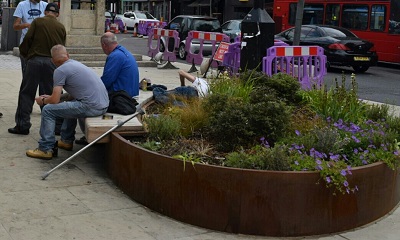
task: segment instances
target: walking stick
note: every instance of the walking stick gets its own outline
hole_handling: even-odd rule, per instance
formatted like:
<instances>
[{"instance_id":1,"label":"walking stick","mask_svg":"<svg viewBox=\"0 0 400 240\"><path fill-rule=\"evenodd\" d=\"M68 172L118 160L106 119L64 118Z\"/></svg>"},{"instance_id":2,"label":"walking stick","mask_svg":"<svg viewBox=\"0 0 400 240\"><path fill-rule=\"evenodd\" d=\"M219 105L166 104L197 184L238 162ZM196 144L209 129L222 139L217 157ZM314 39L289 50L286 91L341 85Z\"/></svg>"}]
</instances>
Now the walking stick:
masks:
<instances>
[{"instance_id":1,"label":"walking stick","mask_svg":"<svg viewBox=\"0 0 400 240\"><path fill-rule=\"evenodd\" d=\"M120 127L138 115L142 115L145 113L144 112L141 108L136 110L138 111L124 121L118 120L117 125L116 125L107 131L90 143L71 156L55 167L42 175L42 180L45 180L51 173L65 164L74 158L82 152L97 142L110 133L116 129Z\"/></svg>"}]
</instances>

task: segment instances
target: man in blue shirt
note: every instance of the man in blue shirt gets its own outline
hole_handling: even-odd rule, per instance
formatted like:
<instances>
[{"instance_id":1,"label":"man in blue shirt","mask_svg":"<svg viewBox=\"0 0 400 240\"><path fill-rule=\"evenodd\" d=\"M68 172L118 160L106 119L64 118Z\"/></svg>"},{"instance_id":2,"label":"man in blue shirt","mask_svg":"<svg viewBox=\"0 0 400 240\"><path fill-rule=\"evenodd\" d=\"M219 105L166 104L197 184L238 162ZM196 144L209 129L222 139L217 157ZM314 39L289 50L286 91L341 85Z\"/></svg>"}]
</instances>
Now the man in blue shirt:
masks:
<instances>
[{"instance_id":1,"label":"man in blue shirt","mask_svg":"<svg viewBox=\"0 0 400 240\"><path fill-rule=\"evenodd\" d=\"M131 53L124 47L118 44L116 36L110 32L105 32L101 38L101 45L104 53L108 56L104 67L103 74L101 78L108 92L123 90L125 90L131 97L138 98L139 92L139 73L138 66L135 59Z\"/></svg>"},{"instance_id":2,"label":"man in blue shirt","mask_svg":"<svg viewBox=\"0 0 400 240\"><path fill-rule=\"evenodd\" d=\"M101 46L105 54L108 55L106 61L101 79L109 93L115 91L125 90L132 98L138 99L139 95L139 73L138 66L135 59L131 53L124 47L118 44L117 38L112 32L107 32L102 35L101 40ZM86 138L82 137L81 139L77 139L74 143L85 145L87 144ZM82 131L84 132L84 120L79 118L79 124Z\"/></svg>"}]
</instances>

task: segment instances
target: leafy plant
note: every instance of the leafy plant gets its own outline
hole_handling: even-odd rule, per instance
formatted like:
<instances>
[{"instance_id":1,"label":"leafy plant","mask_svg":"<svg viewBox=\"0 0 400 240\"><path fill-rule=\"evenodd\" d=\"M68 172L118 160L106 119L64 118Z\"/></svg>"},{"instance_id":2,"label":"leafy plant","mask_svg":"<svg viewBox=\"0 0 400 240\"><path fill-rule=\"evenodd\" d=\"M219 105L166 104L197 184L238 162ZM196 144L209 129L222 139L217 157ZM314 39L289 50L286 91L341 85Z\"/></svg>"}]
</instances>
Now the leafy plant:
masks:
<instances>
[{"instance_id":1,"label":"leafy plant","mask_svg":"<svg viewBox=\"0 0 400 240\"><path fill-rule=\"evenodd\" d=\"M335 81L335 86L328 89L324 86L319 89L313 89L309 91L302 91L301 93L304 101L311 106L313 110L325 117L329 117L336 121L340 119L346 122L353 122L357 123L359 120L364 118L366 104L359 100L357 94L357 85L354 74L352 74L351 83L351 90L347 91L345 82L347 82L344 73L342 76L342 81L340 86L336 78Z\"/></svg>"},{"instance_id":2,"label":"leafy plant","mask_svg":"<svg viewBox=\"0 0 400 240\"><path fill-rule=\"evenodd\" d=\"M159 115L154 115L144 118L144 122L148 131L148 135L149 139L159 141L173 139L178 138L180 135L181 124L179 120L168 115L165 115L161 114Z\"/></svg>"},{"instance_id":3,"label":"leafy plant","mask_svg":"<svg viewBox=\"0 0 400 240\"><path fill-rule=\"evenodd\" d=\"M356 192L359 188L348 181L347 177L352 174L352 167L361 166L379 161L383 161L394 170L400 166L399 148L400 130L400 117L392 116L387 105L371 106L359 100L357 96L357 85L354 74L351 79L351 88L347 89L343 74L341 85L336 79L336 85L329 89L324 88L302 91L297 80L284 74L277 74L270 78L263 74L253 71L247 71L238 78L229 79L225 78L212 80L212 94L197 101L179 100L182 104L178 107L169 105L159 109L160 114L144 120L149 131L149 142L145 144L150 148L160 147L159 151L168 154L184 161L184 168L187 161L194 163L199 162L240 168L266 170L318 171L325 186L334 188L334 192L349 193ZM155 141L162 142L155 146Z\"/></svg>"},{"instance_id":4,"label":"leafy plant","mask_svg":"<svg viewBox=\"0 0 400 240\"><path fill-rule=\"evenodd\" d=\"M174 155L173 158L179 159L183 161L183 167L185 171L186 162L191 162L194 167L194 164L200 162L201 160L201 159L191 154L185 153L184 153L180 155Z\"/></svg>"}]
</instances>

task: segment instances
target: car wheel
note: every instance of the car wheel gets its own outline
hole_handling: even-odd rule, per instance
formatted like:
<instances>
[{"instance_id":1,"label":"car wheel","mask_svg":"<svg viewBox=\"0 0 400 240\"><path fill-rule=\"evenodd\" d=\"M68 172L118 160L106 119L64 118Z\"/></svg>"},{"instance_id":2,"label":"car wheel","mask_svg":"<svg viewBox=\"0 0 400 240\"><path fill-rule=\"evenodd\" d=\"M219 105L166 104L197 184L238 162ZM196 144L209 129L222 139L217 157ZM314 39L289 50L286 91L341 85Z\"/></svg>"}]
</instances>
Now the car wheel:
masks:
<instances>
[{"instance_id":1,"label":"car wheel","mask_svg":"<svg viewBox=\"0 0 400 240\"><path fill-rule=\"evenodd\" d=\"M186 53L185 49L185 45L184 44L180 44L179 48L178 49L178 55L180 59L185 60L186 58L187 53Z\"/></svg>"},{"instance_id":2,"label":"car wheel","mask_svg":"<svg viewBox=\"0 0 400 240\"><path fill-rule=\"evenodd\" d=\"M368 70L369 68L369 66L363 65L361 66L353 66L354 71L358 73L362 73Z\"/></svg>"}]
</instances>

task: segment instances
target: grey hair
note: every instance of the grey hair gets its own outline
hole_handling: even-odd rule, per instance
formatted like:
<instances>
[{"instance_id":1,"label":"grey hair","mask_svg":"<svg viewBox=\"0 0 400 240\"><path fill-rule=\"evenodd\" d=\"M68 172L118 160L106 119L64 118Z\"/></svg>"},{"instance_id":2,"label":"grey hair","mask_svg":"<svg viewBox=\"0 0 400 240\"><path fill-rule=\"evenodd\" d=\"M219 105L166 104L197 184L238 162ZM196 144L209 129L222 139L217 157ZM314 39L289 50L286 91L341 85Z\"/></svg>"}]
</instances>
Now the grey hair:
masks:
<instances>
[{"instance_id":1,"label":"grey hair","mask_svg":"<svg viewBox=\"0 0 400 240\"><path fill-rule=\"evenodd\" d=\"M101 43L106 44L104 45L109 45L115 43L113 44L118 44L117 38L116 35L112 34L103 34L101 38Z\"/></svg>"},{"instance_id":2,"label":"grey hair","mask_svg":"<svg viewBox=\"0 0 400 240\"><path fill-rule=\"evenodd\" d=\"M68 57L66 48L64 48L66 47L60 44L56 45L51 48L51 56L54 58L63 58Z\"/></svg>"}]
</instances>

